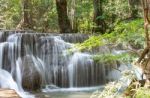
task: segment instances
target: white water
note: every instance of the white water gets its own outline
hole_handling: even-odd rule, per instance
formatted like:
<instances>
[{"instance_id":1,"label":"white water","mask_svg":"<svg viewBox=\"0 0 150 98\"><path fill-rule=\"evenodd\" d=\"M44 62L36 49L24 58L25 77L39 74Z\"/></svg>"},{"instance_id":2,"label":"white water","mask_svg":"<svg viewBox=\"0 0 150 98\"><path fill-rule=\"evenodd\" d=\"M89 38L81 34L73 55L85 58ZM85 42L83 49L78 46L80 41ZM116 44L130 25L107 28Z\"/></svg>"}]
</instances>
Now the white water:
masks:
<instances>
[{"instance_id":1,"label":"white water","mask_svg":"<svg viewBox=\"0 0 150 98\"><path fill-rule=\"evenodd\" d=\"M77 67L80 66L80 68L81 68L85 69L86 72L86 68L86 67L94 65L93 64L93 60L91 59L91 55L90 55L86 53L85 53L78 52L74 53L70 60L69 64L68 65L68 69L69 73L68 71L69 79L69 84L71 88L74 87L75 87L74 82L75 81L79 80L75 77L74 78L75 74L79 74L77 73L78 71ZM89 74L87 73L86 73L87 75ZM88 63L90 64L87 64Z\"/></svg>"},{"instance_id":2,"label":"white water","mask_svg":"<svg viewBox=\"0 0 150 98\"><path fill-rule=\"evenodd\" d=\"M16 61L16 81L20 90L23 91L22 84L22 80L21 67L21 58L17 58L19 59Z\"/></svg>"},{"instance_id":3,"label":"white water","mask_svg":"<svg viewBox=\"0 0 150 98\"><path fill-rule=\"evenodd\" d=\"M103 86L97 86L93 87L81 87L75 88L77 87L71 88L64 88L54 89L50 89L48 88L42 89L42 92L76 92L89 91L94 91L99 89L103 89L105 87Z\"/></svg>"},{"instance_id":4,"label":"white water","mask_svg":"<svg viewBox=\"0 0 150 98\"><path fill-rule=\"evenodd\" d=\"M30 93L25 92L23 89L19 89L21 88L13 79L10 73L2 69L0 69L0 87L3 88L9 88L14 90L23 98L34 98L34 96L29 94Z\"/></svg>"}]
</instances>

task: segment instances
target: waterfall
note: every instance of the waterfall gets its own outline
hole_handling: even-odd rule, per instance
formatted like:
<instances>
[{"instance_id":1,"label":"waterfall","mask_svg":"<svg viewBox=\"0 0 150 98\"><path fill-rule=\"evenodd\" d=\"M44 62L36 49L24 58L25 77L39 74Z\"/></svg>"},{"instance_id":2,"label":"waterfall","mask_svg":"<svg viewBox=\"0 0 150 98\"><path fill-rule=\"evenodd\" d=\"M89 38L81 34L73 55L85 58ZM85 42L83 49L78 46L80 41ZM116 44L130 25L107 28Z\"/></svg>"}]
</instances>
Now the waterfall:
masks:
<instances>
[{"instance_id":1,"label":"waterfall","mask_svg":"<svg viewBox=\"0 0 150 98\"><path fill-rule=\"evenodd\" d=\"M22 89L31 90L41 89L42 87L55 88L68 88L87 87L91 87L101 85L107 82L109 80L105 77L107 77L108 73L111 69L107 66L106 68L105 65L107 64L97 64L93 61L92 56L94 52L80 52L76 49L72 52L68 52L69 49L73 48L75 43L80 43L82 42L89 37L88 35L80 34L51 34L39 33L23 32L5 31L1 31L0 36L0 73L3 72L7 74L3 75L1 73L0 78L5 78L8 80L13 81L11 85L14 85L16 90L24 91ZM0 87L4 87L5 85L4 86L5 79L2 80L0 79ZM103 48L103 52L108 52L107 49ZM4 76L8 75L9 72L9 77Z\"/></svg>"},{"instance_id":2,"label":"waterfall","mask_svg":"<svg viewBox=\"0 0 150 98\"><path fill-rule=\"evenodd\" d=\"M77 52L76 53L75 52L73 56L72 56L68 66L69 79L70 87L77 87L78 85L79 84L88 86L88 82L90 82L90 79L87 79L90 78L92 79L93 77L90 77L93 76L95 75L92 75L93 73L92 71L91 74L91 76L90 76L89 70L93 71L94 70L88 68L92 68L93 64L93 60L91 59L89 54Z\"/></svg>"},{"instance_id":3,"label":"waterfall","mask_svg":"<svg viewBox=\"0 0 150 98\"><path fill-rule=\"evenodd\" d=\"M31 95L23 90L20 85L17 84L12 77L12 75L8 72L6 70L0 69L0 87L3 88L8 88L13 89L21 96L19 97L26 98L35 98L33 97L35 96Z\"/></svg>"}]
</instances>

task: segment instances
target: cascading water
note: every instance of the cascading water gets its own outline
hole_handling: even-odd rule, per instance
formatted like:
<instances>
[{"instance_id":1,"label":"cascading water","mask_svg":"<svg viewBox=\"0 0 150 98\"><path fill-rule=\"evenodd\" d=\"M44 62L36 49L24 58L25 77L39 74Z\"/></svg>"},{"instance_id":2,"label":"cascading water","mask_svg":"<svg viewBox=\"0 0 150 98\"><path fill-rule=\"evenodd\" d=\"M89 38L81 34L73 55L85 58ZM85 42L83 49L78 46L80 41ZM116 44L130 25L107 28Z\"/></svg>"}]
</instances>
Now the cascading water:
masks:
<instances>
[{"instance_id":1,"label":"cascading water","mask_svg":"<svg viewBox=\"0 0 150 98\"><path fill-rule=\"evenodd\" d=\"M0 35L0 73L2 73L3 72L7 74L0 74L0 77L5 78L3 77L8 78L7 80L13 81L13 83L9 85L15 85L15 86L16 90L20 90L23 91L22 87L23 88L29 90L34 90L39 89L45 86L49 88L50 89L54 87L55 88L69 88L86 87L97 86L103 84L107 82L106 78L109 71L109 68L105 68L105 64L98 65L100 64L95 64L90 53L76 51L72 52L73 53L67 51L75 45L72 43L83 42L86 38L87 40L88 36L82 35L60 34L51 34L33 33L29 33L23 32L25 33L13 32L6 32L2 31ZM5 82L4 78L2 82L2 80L0 80L0 87L4 87L3 81L4 82ZM6 75L10 77L8 77L4 76ZM17 84L18 87L16 87Z\"/></svg>"},{"instance_id":2,"label":"cascading water","mask_svg":"<svg viewBox=\"0 0 150 98\"><path fill-rule=\"evenodd\" d=\"M90 82L91 80L95 80L91 78L94 78L90 76L94 76L94 75L92 71L94 70L90 69L88 68L92 68L93 64L93 60L91 58L89 54L77 52L72 55L74 56L72 56L68 66L69 78L69 83L70 87L78 87L79 85L81 86L85 86L83 85L87 86L91 86L89 85L93 83L87 83ZM89 73L90 71L91 70L91 73ZM92 79L89 79L90 78Z\"/></svg>"},{"instance_id":3,"label":"cascading water","mask_svg":"<svg viewBox=\"0 0 150 98\"><path fill-rule=\"evenodd\" d=\"M29 94L30 93L25 92L22 88L22 86L21 86L14 81L14 79L13 79L11 74L5 70L1 69L0 70L0 87L3 88L8 88L13 89L21 96L19 97L26 98L34 98L34 96Z\"/></svg>"}]
</instances>

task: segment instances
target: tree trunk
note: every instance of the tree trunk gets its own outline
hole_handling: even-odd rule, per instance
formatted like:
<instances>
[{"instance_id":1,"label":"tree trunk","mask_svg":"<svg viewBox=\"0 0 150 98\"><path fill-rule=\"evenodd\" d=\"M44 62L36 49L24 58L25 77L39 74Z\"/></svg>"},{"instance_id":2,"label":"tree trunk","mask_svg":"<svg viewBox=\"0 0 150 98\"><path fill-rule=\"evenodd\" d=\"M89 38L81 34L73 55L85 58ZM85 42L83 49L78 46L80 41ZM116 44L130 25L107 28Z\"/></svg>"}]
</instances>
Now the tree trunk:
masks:
<instances>
[{"instance_id":1,"label":"tree trunk","mask_svg":"<svg viewBox=\"0 0 150 98\"><path fill-rule=\"evenodd\" d=\"M147 46L144 50L139 59L137 63L139 63L142 68L143 72L143 73L146 77L146 81L147 83L149 88L150 88L149 84L150 86L150 38L149 34L150 26L150 17L149 19L150 14L148 13L150 13L150 9L149 4L150 6L150 0L142 0L144 15L144 22L145 36Z\"/></svg>"},{"instance_id":2,"label":"tree trunk","mask_svg":"<svg viewBox=\"0 0 150 98\"><path fill-rule=\"evenodd\" d=\"M30 15L30 6L31 0L22 0L22 18L18 25L17 25L16 29L32 29L32 24L31 26L32 20L31 22L32 19Z\"/></svg>"},{"instance_id":3,"label":"tree trunk","mask_svg":"<svg viewBox=\"0 0 150 98\"><path fill-rule=\"evenodd\" d=\"M58 16L58 22L60 30L60 33L71 33L72 31L71 25L67 14L67 1L65 0L56 0L56 4Z\"/></svg>"},{"instance_id":4,"label":"tree trunk","mask_svg":"<svg viewBox=\"0 0 150 98\"><path fill-rule=\"evenodd\" d=\"M93 0L94 12L94 19L93 20L96 25L96 29L94 26L94 31L97 32L101 32L102 34L105 33L106 27L106 26L103 16L103 10L102 5L103 1L101 0Z\"/></svg>"}]
</instances>

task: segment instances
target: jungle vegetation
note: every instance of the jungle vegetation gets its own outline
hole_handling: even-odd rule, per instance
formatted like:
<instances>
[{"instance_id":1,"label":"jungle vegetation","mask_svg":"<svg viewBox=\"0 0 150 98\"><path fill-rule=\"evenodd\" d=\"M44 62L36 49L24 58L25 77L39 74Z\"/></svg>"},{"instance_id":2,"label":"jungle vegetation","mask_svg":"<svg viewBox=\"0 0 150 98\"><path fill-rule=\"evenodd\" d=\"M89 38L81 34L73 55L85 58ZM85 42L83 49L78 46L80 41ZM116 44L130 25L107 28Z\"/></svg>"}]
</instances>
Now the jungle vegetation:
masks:
<instances>
[{"instance_id":1,"label":"jungle vegetation","mask_svg":"<svg viewBox=\"0 0 150 98\"><path fill-rule=\"evenodd\" d=\"M81 33L94 35L87 40L82 43L76 44L77 48L82 51L86 49L86 50L90 50L95 47L99 46L108 45L117 46L115 45L124 44L125 48L131 51L130 55L119 55L115 56L110 54L104 56L100 55L97 55L93 58L97 61L102 60L106 62L112 60L121 59L126 60L126 58L133 57L133 58L140 57L141 53L141 49L147 46L145 43L144 22L144 15L141 0L0 0L0 29L8 30L32 30L36 32L49 33ZM124 97L147 98L149 98L149 94L150 90L148 88L144 88L140 86L137 88L131 85L126 91L133 92L135 93L124 93ZM109 84L114 88L108 88L106 85L106 89L101 93L98 93L98 98L104 98L110 96L117 97L121 94L114 93L118 90L116 86L121 85L116 83L117 84Z\"/></svg>"}]
</instances>

